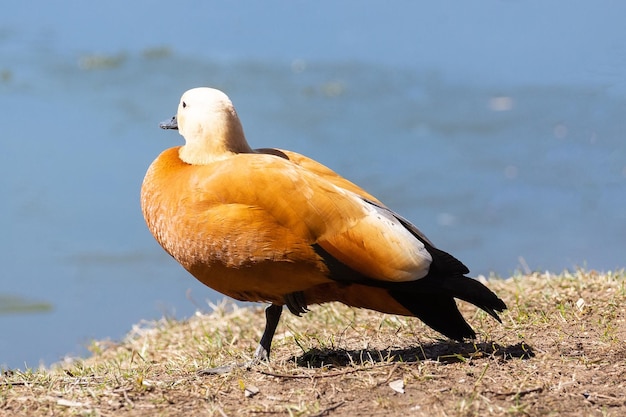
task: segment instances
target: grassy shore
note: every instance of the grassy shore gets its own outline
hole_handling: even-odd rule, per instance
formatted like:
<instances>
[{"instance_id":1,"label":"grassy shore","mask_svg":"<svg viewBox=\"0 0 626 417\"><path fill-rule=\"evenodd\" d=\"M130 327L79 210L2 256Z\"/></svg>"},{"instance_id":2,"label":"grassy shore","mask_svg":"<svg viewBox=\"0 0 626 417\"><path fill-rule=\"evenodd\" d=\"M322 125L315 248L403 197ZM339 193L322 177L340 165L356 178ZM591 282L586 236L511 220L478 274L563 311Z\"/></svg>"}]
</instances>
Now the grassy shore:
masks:
<instances>
[{"instance_id":1,"label":"grassy shore","mask_svg":"<svg viewBox=\"0 0 626 417\"><path fill-rule=\"evenodd\" d=\"M262 309L222 305L183 322L167 320L137 324L123 342L93 342L91 357L43 370L5 371L0 379L0 416L263 416L280 415L305 416L502 416L507 415L626 416L626 273L579 271L558 274L536 273L487 283L509 305L501 325L473 307L460 302L463 313L479 333L476 343L458 343L445 340L418 320L353 309L337 304L316 306L302 318L284 314L274 342L271 362L248 369L238 368L228 374L204 376L196 371L214 366L249 361L265 324Z\"/></svg>"}]
</instances>

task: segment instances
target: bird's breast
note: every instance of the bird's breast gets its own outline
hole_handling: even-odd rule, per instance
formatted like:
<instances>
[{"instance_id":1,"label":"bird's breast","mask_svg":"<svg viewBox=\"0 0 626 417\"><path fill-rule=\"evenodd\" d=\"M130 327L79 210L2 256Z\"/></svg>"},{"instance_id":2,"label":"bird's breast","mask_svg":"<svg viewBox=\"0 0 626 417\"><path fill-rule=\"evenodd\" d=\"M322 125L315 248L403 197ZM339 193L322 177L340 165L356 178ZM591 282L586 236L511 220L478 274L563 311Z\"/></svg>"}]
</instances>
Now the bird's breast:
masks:
<instances>
[{"instance_id":1,"label":"bird's breast","mask_svg":"<svg viewBox=\"0 0 626 417\"><path fill-rule=\"evenodd\" d=\"M329 281L326 267L312 248L309 240L280 222L261 207L255 206L253 201L238 201L229 197L229 192L220 192L229 186L237 189L237 184L220 184L214 189L208 186L206 169L200 182L197 167L175 162L174 155L166 151L150 167L143 182L141 196L141 206L148 228L161 246L186 269L207 286L234 298L249 301L282 301L284 295Z\"/></svg>"}]
</instances>

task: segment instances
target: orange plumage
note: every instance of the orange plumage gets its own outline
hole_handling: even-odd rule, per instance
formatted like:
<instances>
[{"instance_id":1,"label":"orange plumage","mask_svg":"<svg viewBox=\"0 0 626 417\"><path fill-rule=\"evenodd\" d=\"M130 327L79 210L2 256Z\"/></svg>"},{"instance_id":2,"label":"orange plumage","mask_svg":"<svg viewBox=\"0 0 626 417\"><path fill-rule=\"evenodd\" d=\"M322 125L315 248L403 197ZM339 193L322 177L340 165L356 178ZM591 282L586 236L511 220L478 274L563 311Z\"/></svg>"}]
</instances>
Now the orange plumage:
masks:
<instances>
[{"instance_id":1,"label":"orange plumage","mask_svg":"<svg viewBox=\"0 0 626 417\"><path fill-rule=\"evenodd\" d=\"M141 195L142 208L148 227L156 239L183 267L204 284L224 294L241 301L270 302L266 330L255 356L267 359L282 305L287 305L295 315L306 311L306 305L335 301L388 313L419 317L432 327L454 339L474 337L474 333L461 316L454 302L455 297L474 303L498 319L496 312L506 308L505 304L483 285L463 275L468 272L465 266L450 255L438 249L412 224L387 208L373 196L321 164L297 153L275 149L251 149L246 141L239 119L228 97L217 89L198 88L187 91L181 99L176 117L161 127L178 129L185 139L185 145L166 150L152 163L144 179Z\"/></svg>"}]
</instances>

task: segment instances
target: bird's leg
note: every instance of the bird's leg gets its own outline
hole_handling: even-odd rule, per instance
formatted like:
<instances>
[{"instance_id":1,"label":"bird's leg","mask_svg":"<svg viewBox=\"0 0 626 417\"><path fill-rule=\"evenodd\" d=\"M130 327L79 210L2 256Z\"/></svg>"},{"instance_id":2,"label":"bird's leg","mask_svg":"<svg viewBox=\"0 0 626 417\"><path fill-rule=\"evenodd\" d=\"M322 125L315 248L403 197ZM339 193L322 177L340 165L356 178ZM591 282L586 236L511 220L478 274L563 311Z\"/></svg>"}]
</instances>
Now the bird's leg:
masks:
<instances>
[{"instance_id":1,"label":"bird's leg","mask_svg":"<svg viewBox=\"0 0 626 417\"><path fill-rule=\"evenodd\" d=\"M212 375L229 373L234 369L242 367L248 369L262 361L269 361L269 357L271 345L282 311L282 305L271 304L265 309L266 325L262 337L251 361L241 364L226 365L213 368L205 369L198 371L198 375Z\"/></svg>"},{"instance_id":2,"label":"bird's leg","mask_svg":"<svg viewBox=\"0 0 626 417\"><path fill-rule=\"evenodd\" d=\"M282 311L282 305L270 304L265 310L266 322L266 326L258 346L254 354L253 363L263 360L265 361L269 361L269 357L271 345Z\"/></svg>"},{"instance_id":3,"label":"bird's leg","mask_svg":"<svg viewBox=\"0 0 626 417\"><path fill-rule=\"evenodd\" d=\"M266 320L266 326L258 347L255 352L253 361L250 364L255 364L262 360L269 361L269 357L271 345L282 311L282 306L274 304L270 304L265 310ZM287 306L291 313L298 316L309 311L307 307L306 300L303 292L299 291L285 295L284 299Z\"/></svg>"}]
</instances>

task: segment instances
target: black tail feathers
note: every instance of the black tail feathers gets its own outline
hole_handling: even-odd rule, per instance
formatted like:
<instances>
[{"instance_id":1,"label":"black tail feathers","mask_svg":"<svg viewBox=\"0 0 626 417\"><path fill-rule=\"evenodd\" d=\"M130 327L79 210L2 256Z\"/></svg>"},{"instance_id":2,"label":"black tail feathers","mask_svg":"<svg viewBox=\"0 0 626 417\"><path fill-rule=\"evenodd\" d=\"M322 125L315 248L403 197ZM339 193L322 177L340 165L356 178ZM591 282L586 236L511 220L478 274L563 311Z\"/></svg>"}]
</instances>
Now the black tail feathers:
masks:
<instances>
[{"instance_id":1,"label":"black tail feathers","mask_svg":"<svg viewBox=\"0 0 626 417\"><path fill-rule=\"evenodd\" d=\"M480 308L489 314L500 323L501 321L497 313L503 311L508 308L505 303L493 292L477 280L463 276L454 276L441 280L442 286L452 296L468 302Z\"/></svg>"},{"instance_id":2,"label":"black tail feathers","mask_svg":"<svg viewBox=\"0 0 626 417\"><path fill-rule=\"evenodd\" d=\"M466 338L475 339L475 333L463 317L459 311L454 298L460 299L475 305L494 317L497 321L501 322L497 312L501 312L507 308L504 302L494 293L477 280L460 275L444 277L428 277L409 283L403 283L402 287L389 289L390 295L417 317L426 324L449 338L461 341Z\"/></svg>"}]
</instances>

